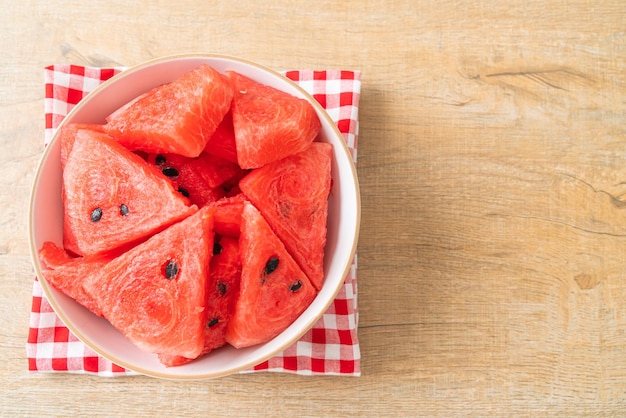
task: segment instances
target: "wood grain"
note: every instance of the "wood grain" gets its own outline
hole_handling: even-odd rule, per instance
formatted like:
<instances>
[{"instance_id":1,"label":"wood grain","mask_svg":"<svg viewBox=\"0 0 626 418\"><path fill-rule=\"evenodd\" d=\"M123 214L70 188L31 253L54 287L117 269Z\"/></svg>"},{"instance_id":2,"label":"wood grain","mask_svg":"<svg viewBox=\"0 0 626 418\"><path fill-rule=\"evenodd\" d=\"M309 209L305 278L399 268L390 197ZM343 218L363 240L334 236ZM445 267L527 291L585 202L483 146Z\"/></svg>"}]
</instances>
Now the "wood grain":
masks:
<instances>
[{"instance_id":1,"label":"wood grain","mask_svg":"<svg viewBox=\"0 0 626 418\"><path fill-rule=\"evenodd\" d=\"M621 1L373 1L175 2L29 1L4 3L0 23L2 56L0 100L2 186L0 190L0 351L2 360L0 416L120 415L305 416L620 416L626 411L626 137L626 4ZM43 146L43 67L48 64L131 65L165 54L202 51L242 56L275 68L345 68L363 71L358 162L362 199L362 221L358 269L362 378L308 377L272 374L239 375L208 382L177 383L141 377L111 379L71 375L28 375L25 350L33 272L28 251L26 220L31 181Z\"/></svg>"}]
</instances>

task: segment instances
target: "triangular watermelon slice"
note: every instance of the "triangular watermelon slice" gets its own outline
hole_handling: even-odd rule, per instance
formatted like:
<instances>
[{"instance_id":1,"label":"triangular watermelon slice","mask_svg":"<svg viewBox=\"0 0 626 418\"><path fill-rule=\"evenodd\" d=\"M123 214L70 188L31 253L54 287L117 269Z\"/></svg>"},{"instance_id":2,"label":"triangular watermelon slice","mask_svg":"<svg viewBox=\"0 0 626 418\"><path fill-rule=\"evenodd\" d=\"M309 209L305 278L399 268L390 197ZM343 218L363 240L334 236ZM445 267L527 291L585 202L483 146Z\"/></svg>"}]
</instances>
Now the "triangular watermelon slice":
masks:
<instances>
[{"instance_id":1,"label":"triangular watermelon slice","mask_svg":"<svg viewBox=\"0 0 626 418\"><path fill-rule=\"evenodd\" d=\"M286 329L310 305L317 292L304 273L291 257L258 210L250 203L246 201L242 215L241 234L239 239L242 268L239 297L226 331L226 339L232 346L239 348L267 342Z\"/></svg>"},{"instance_id":2,"label":"triangular watermelon slice","mask_svg":"<svg viewBox=\"0 0 626 418\"><path fill-rule=\"evenodd\" d=\"M86 255L110 251L116 248L139 240L195 212L198 208L194 206L189 207L185 198L175 190L168 179L138 156L126 149L106 134L90 130L77 130L63 173L64 233L64 248L78 255Z\"/></svg>"},{"instance_id":3,"label":"triangular watermelon slice","mask_svg":"<svg viewBox=\"0 0 626 418\"><path fill-rule=\"evenodd\" d=\"M317 289L321 289L324 278L324 248L326 243L328 200L331 184L331 172L332 144L313 142L303 151L252 171L240 181L239 186L244 194L261 212L277 235Z\"/></svg>"},{"instance_id":4,"label":"triangular watermelon slice","mask_svg":"<svg viewBox=\"0 0 626 418\"><path fill-rule=\"evenodd\" d=\"M102 316L142 350L158 354L165 359L178 357L197 358L204 348L204 326L207 322L205 307L208 270L213 248L212 209L204 208L195 214L157 234L142 243L113 259L102 256L92 256L72 258L62 249L50 242L45 242L40 252L41 261L44 265L43 274L50 284L76 300L97 315Z\"/></svg>"},{"instance_id":5,"label":"triangular watermelon slice","mask_svg":"<svg viewBox=\"0 0 626 418\"><path fill-rule=\"evenodd\" d=\"M142 350L168 356L199 357L204 346L203 327L206 321L205 300L208 271L213 245L212 220L212 210L206 208L157 234L116 258L103 267L98 279L89 281L84 287L96 299L104 317Z\"/></svg>"},{"instance_id":6,"label":"triangular watermelon slice","mask_svg":"<svg viewBox=\"0 0 626 418\"><path fill-rule=\"evenodd\" d=\"M259 83L233 71L226 71L235 91L232 103L232 114L235 137L237 158L240 166L245 169L256 168L303 150L314 140L321 128L321 123L313 106L307 101L266 85Z\"/></svg>"},{"instance_id":7,"label":"triangular watermelon slice","mask_svg":"<svg viewBox=\"0 0 626 418\"><path fill-rule=\"evenodd\" d=\"M110 115L104 129L129 149L158 153L175 153L189 157L195 157L199 155L230 108L233 95L233 90L227 78L208 65L203 64L173 81L152 90Z\"/></svg>"}]
</instances>

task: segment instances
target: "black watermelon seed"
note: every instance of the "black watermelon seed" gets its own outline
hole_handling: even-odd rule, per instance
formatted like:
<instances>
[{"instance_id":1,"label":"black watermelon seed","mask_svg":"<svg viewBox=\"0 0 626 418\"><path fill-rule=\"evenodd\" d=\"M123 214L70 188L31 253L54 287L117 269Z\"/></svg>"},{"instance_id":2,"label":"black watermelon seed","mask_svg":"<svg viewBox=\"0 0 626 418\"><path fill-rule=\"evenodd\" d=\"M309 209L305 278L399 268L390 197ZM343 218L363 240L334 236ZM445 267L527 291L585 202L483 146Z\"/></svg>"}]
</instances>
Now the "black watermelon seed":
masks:
<instances>
[{"instance_id":1,"label":"black watermelon seed","mask_svg":"<svg viewBox=\"0 0 626 418\"><path fill-rule=\"evenodd\" d=\"M159 154L155 156L155 163L159 166L163 165L166 161L166 159L163 155Z\"/></svg>"},{"instance_id":2,"label":"black watermelon seed","mask_svg":"<svg viewBox=\"0 0 626 418\"><path fill-rule=\"evenodd\" d=\"M170 178L174 178L178 177L179 173L177 169L173 167L167 166L162 169L162 173L166 176Z\"/></svg>"},{"instance_id":3,"label":"black watermelon seed","mask_svg":"<svg viewBox=\"0 0 626 418\"><path fill-rule=\"evenodd\" d=\"M125 204L121 204L120 207L120 214L123 216L127 216L129 213L129 209Z\"/></svg>"},{"instance_id":4,"label":"black watermelon seed","mask_svg":"<svg viewBox=\"0 0 626 418\"><path fill-rule=\"evenodd\" d=\"M166 266L165 269L165 277L170 280L175 278L179 272L179 268L178 264L174 261L169 261Z\"/></svg>"},{"instance_id":5,"label":"black watermelon seed","mask_svg":"<svg viewBox=\"0 0 626 418\"><path fill-rule=\"evenodd\" d=\"M297 292L302 286L302 282L299 280L291 286L290 289L291 292Z\"/></svg>"},{"instance_id":6,"label":"black watermelon seed","mask_svg":"<svg viewBox=\"0 0 626 418\"><path fill-rule=\"evenodd\" d=\"M221 282L217 282L216 287L217 285L217 290L220 296L224 296L226 294L227 290L227 286L225 283Z\"/></svg>"},{"instance_id":7,"label":"black watermelon seed","mask_svg":"<svg viewBox=\"0 0 626 418\"><path fill-rule=\"evenodd\" d=\"M97 208L93 210L91 214L91 219L93 222L97 222L100 221L103 214L103 212L101 208Z\"/></svg>"},{"instance_id":8,"label":"black watermelon seed","mask_svg":"<svg viewBox=\"0 0 626 418\"><path fill-rule=\"evenodd\" d=\"M213 255L217 255L222 253L223 248L220 243L216 242L215 242L213 246Z\"/></svg>"},{"instance_id":9,"label":"black watermelon seed","mask_svg":"<svg viewBox=\"0 0 626 418\"><path fill-rule=\"evenodd\" d=\"M190 195L187 189L184 188L179 186L178 188L178 192L179 192L185 197L189 198L190 196Z\"/></svg>"},{"instance_id":10,"label":"black watermelon seed","mask_svg":"<svg viewBox=\"0 0 626 418\"><path fill-rule=\"evenodd\" d=\"M279 263L279 259L276 257L271 257L267 262L264 271L266 275L268 275L275 271L278 267Z\"/></svg>"},{"instance_id":11,"label":"black watermelon seed","mask_svg":"<svg viewBox=\"0 0 626 418\"><path fill-rule=\"evenodd\" d=\"M214 326L218 324L219 323L219 319L215 317L213 318L212 318L208 324L207 324L209 328Z\"/></svg>"}]
</instances>

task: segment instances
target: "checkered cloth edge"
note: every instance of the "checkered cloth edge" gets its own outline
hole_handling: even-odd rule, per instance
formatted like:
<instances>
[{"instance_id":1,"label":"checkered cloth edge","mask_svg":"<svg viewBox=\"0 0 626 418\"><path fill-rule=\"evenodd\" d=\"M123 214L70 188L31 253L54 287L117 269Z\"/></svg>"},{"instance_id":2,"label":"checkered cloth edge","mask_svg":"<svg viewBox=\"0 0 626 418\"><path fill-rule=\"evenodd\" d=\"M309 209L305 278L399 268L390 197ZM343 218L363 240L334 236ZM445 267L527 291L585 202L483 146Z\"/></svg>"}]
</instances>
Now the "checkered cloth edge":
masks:
<instances>
[{"instance_id":1,"label":"checkered cloth edge","mask_svg":"<svg viewBox=\"0 0 626 418\"><path fill-rule=\"evenodd\" d=\"M261 371L294 373L302 375L329 375L360 376L360 348L357 335L358 321L357 296L357 259L356 254L348 275L334 301L315 325L299 340L280 354L243 372L252 373ZM29 372L59 372L113 376L136 375L133 371L127 370L98 355L71 333L54 312L45 296L36 277L32 291L32 304L26 348ZM327 111L340 130L356 164L358 133L358 110L361 84L359 71L331 70L290 70L282 73L312 95ZM123 68L101 68L64 64L45 67L45 145L51 140L56 129L70 110L95 87L125 69Z\"/></svg>"}]
</instances>

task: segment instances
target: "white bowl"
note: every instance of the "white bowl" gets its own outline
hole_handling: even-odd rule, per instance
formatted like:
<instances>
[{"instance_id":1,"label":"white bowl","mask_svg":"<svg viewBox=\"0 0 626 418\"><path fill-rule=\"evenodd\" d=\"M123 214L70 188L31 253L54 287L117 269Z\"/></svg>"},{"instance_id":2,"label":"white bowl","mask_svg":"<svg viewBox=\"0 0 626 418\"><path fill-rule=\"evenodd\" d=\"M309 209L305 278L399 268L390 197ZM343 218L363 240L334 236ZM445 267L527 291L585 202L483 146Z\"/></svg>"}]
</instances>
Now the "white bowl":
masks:
<instances>
[{"instance_id":1,"label":"white bowl","mask_svg":"<svg viewBox=\"0 0 626 418\"><path fill-rule=\"evenodd\" d=\"M360 198L356 171L348 149L340 133L322 106L301 88L280 74L253 62L227 56L210 54L206 55L179 55L152 60L124 71L98 87L81 101L62 122L104 123L105 117L130 100L154 87L171 81L201 64L206 63L219 71L234 70L248 77L307 100L314 106L322 124L319 140L334 145L332 172L333 186L329 200L327 241L325 253L325 280L322 288L310 306L290 327L269 342L240 350L226 346L186 365L167 368L160 364L156 356L140 350L105 320L96 316L73 300L49 285L43 276L38 251L46 240L62 245L63 224L61 193L60 143L56 135L45 150L37 170L31 194L29 221L29 234L32 259L44 292L58 316L75 335L89 347L107 359L130 370L154 377L170 379L201 379L219 377L248 369L279 353L298 340L325 312L340 289L347 275L356 250L360 221Z\"/></svg>"}]
</instances>

